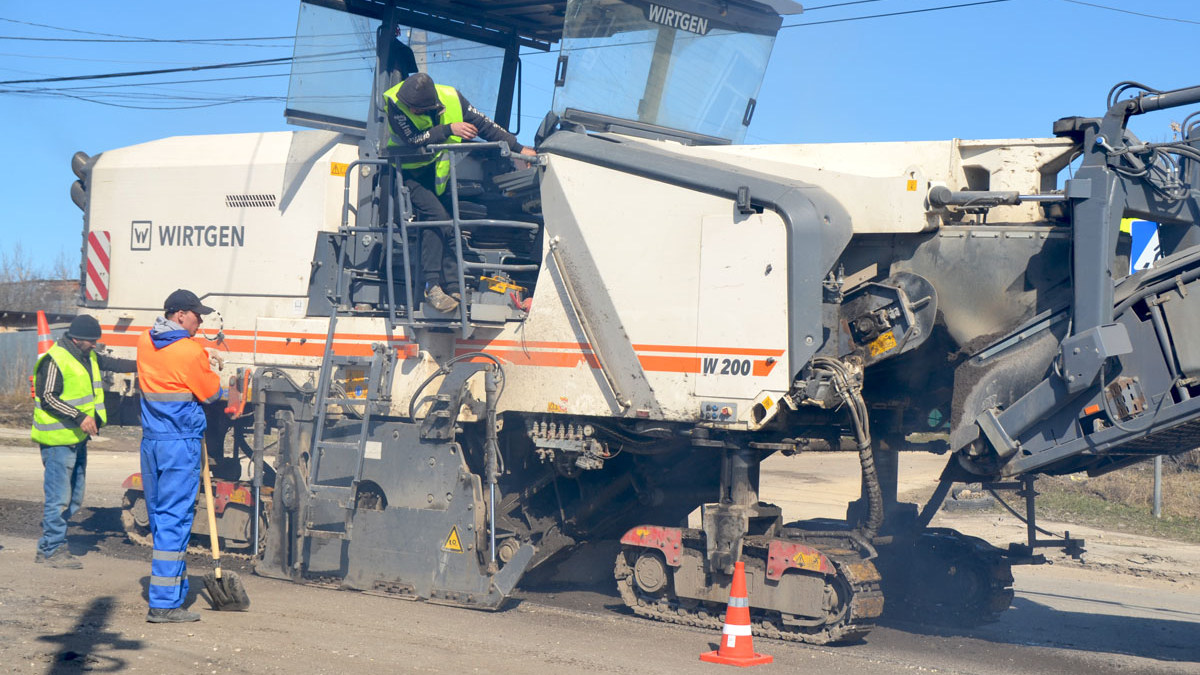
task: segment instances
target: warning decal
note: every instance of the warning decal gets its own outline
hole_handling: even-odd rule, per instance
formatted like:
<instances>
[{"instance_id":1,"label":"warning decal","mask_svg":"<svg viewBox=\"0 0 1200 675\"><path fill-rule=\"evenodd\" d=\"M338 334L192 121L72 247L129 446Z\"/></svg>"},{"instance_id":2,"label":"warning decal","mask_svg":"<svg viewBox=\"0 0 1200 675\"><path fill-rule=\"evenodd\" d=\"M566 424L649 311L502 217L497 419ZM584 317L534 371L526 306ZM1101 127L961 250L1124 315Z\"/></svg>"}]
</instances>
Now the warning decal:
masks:
<instances>
[{"instance_id":1,"label":"warning decal","mask_svg":"<svg viewBox=\"0 0 1200 675\"><path fill-rule=\"evenodd\" d=\"M445 550L461 553L464 551L463 550L457 529L457 526L453 526L442 548Z\"/></svg>"},{"instance_id":2,"label":"warning decal","mask_svg":"<svg viewBox=\"0 0 1200 675\"><path fill-rule=\"evenodd\" d=\"M868 345L869 351L871 356L876 356L896 348L897 344L893 331L889 331L882 334L875 340Z\"/></svg>"}]
</instances>

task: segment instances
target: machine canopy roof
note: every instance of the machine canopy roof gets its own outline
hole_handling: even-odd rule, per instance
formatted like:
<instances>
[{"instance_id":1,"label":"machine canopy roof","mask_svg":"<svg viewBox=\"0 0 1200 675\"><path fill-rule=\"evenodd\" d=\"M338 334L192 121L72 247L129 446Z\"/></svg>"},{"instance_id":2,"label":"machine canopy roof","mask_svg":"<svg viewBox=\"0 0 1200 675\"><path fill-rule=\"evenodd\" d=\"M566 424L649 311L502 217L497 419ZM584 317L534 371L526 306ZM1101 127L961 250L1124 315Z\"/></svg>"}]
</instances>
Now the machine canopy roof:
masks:
<instances>
[{"instance_id":1,"label":"machine canopy roof","mask_svg":"<svg viewBox=\"0 0 1200 675\"><path fill-rule=\"evenodd\" d=\"M309 3L383 21L394 7L403 24L436 30L438 24L453 23L476 32L481 40L488 34L493 34L497 43L515 38L520 45L545 50L562 38L567 1L563 0L305 0ZM720 6L736 6L754 12L784 15L799 13L802 7L791 0L721 0L656 0L656 4L681 12L703 14L705 9Z\"/></svg>"}]
</instances>

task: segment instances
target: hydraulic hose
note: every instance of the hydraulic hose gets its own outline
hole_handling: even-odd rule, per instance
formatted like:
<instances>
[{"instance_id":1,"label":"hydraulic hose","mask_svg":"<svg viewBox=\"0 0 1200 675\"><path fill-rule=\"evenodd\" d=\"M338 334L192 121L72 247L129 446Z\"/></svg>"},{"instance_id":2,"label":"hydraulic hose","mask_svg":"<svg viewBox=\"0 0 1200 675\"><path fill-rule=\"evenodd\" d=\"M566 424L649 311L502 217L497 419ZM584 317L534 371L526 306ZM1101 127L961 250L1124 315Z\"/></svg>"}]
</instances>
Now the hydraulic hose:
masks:
<instances>
[{"instance_id":1,"label":"hydraulic hose","mask_svg":"<svg viewBox=\"0 0 1200 675\"><path fill-rule=\"evenodd\" d=\"M489 571L496 572L496 488L499 474L498 463L499 454L497 428L497 401L499 394L499 382L496 371L496 367L488 367L485 373L485 404L486 408L485 451L485 478L489 488L489 548L490 552Z\"/></svg>"},{"instance_id":2,"label":"hydraulic hose","mask_svg":"<svg viewBox=\"0 0 1200 675\"><path fill-rule=\"evenodd\" d=\"M252 555L256 560L259 553L259 548L261 508L261 491L263 480L265 445L265 430L266 426L265 417L266 403L259 387L255 386L252 394L255 398L253 417L253 475L252 482L254 506L252 516L253 520L251 529L252 541Z\"/></svg>"},{"instance_id":3,"label":"hydraulic hose","mask_svg":"<svg viewBox=\"0 0 1200 675\"><path fill-rule=\"evenodd\" d=\"M499 391L503 391L505 379L501 362L495 357L484 352L470 352L455 357L449 360L430 375L419 385L410 399L408 412L410 420L416 420L416 405L424 389L437 377L448 374L452 365L463 360L478 357L487 359L494 363L500 378Z\"/></svg>"},{"instance_id":4,"label":"hydraulic hose","mask_svg":"<svg viewBox=\"0 0 1200 675\"><path fill-rule=\"evenodd\" d=\"M868 506L868 517L865 523L859 523L858 531L868 541L875 538L883 524L884 518L882 491L874 464L867 407L861 393L861 384L856 382L846 366L840 361L826 357L815 357L813 361L815 369L828 373L836 391L846 404L854 427L859 455L863 485L867 494Z\"/></svg>"}]
</instances>

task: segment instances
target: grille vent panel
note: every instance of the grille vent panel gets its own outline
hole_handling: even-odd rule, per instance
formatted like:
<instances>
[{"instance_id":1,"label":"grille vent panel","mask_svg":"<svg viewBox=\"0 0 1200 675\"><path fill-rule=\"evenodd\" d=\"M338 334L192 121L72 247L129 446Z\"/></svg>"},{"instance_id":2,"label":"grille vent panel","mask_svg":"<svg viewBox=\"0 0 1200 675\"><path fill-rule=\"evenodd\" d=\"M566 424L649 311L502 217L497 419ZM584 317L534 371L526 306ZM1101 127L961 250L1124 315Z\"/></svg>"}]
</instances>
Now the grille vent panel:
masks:
<instances>
[{"instance_id":1,"label":"grille vent panel","mask_svg":"<svg viewBox=\"0 0 1200 675\"><path fill-rule=\"evenodd\" d=\"M227 208L272 208L276 206L276 196L273 194L245 194L241 195L227 195L225 199Z\"/></svg>"}]
</instances>

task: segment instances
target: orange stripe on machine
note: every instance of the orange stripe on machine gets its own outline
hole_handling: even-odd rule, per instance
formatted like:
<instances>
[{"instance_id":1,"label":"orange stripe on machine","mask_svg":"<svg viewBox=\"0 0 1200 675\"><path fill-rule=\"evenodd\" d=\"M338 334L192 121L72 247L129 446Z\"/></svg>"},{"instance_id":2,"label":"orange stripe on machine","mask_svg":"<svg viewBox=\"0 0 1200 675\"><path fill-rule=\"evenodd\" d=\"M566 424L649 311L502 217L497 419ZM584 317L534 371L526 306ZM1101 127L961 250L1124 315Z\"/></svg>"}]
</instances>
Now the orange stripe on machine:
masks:
<instances>
[{"instance_id":1,"label":"orange stripe on machine","mask_svg":"<svg viewBox=\"0 0 1200 675\"><path fill-rule=\"evenodd\" d=\"M634 348L645 371L707 375L724 375L762 377L769 376L785 351L781 349L694 346L682 345L654 345L636 344ZM564 367L574 368L584 361L592 368L600 368L590 344L576 342L489 340L464 340L457 343L456 356L466 355L473 351L481 351L516 366Z\"/></svg>"},{"instance_id":2,"label":"orange stripe on machine","mask_svg":"<svg viewBox=\"0 0 1200 675\"><path fill-rule=\"evenodd\" d=\"M326 334L293 332L267 331L260 332L231 329L222 331L225 340L213 345L229 352L253 354L265 354L286 356L319 357L324 355ZM372 343L388 341L385 334L335 333L333 353L340 356L369 356L373 353ZM122 347L136 347L140 335L148 330L150 326L130 326L109 325L101 327L104 335L101 341L107 346ZM416 355L415 344L410 342L403 335L395 335L390 342L406 359Z\"/></svg>"}]
</instances>

